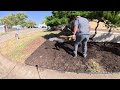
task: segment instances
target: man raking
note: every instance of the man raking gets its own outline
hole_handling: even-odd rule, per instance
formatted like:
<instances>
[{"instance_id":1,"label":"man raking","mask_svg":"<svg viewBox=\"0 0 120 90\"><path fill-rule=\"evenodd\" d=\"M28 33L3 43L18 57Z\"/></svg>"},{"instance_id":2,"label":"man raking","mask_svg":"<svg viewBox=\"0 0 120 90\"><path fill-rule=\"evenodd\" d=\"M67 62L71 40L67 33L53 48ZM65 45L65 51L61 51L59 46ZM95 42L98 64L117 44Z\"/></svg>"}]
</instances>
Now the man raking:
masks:
<instances>
[{"instance_id":1,"label":"man raking","mask_svg":"<svg viewBox=\"0 0 120 90\"><path fill-rule=\"evenodd\" d=\"M89 39L90 35L90 29L89 22L86 18L79 16L77 16L75 20L74 25L73 35L72 36L75 41L74 46L74 52L73 50L74 54L74 57L77 57L78 45L81 44L82 48L82 53L84 58L86 58L87 54L87 43Z\"/></svg>"}]
</instances>

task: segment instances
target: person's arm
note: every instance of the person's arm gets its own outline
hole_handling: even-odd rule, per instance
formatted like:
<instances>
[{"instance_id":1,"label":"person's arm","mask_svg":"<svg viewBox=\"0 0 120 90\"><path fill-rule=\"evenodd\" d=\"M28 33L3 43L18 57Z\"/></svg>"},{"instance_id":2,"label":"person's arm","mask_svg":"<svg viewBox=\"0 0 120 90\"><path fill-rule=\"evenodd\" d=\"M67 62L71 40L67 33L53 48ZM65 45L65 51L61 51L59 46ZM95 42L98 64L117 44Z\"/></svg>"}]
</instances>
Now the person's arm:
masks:
<instances>
[{"instance_id":1,"label":"person's arm","mask_svg":"<svg viewBox=\"0 0 120 90\"><path fill-rule=\"evenodd\" d=\"M68 27L67 29L70 31L72 30Z\"/></svg>"},{"instance_id":2,"label":"person's arm","mask_svg":"<svg viewBox=\"0 0 120 90\"><path fill-rule=\"evenodd\" d=\"M73 35L75 35L78 29L78 25L76 25L74 26Z\"/></svg>"},{"instance_id":3,"label":"person's arm","mask_svg":"<svg viewBox=\"0 0 120 90\"><path fill-rule=\"evenodd\" d=\"M74 23L73 36L72 36L75 41L76 39L76 33L78 29L78 19L76 19Z\"/></svg>"},{"instance_id":4,"label":"person's arm","mask_svg":"<svg viewBox=\"0 0 120 90\"><path fill-rule=\"evenodd\" d=\"M79 21L78 17L77 17L74 23L73 35L75 35L78 29Z\"/></svg>"}]
</instances>

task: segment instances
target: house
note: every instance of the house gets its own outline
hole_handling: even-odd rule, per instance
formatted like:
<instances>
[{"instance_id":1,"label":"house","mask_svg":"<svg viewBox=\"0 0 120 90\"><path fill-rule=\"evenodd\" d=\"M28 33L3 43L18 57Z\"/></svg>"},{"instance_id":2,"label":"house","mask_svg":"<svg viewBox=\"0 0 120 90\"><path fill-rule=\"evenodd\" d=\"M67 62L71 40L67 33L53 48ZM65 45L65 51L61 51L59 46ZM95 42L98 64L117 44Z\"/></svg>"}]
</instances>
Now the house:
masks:
<instances>
[{"instance_id":1,"label":"house","mask_svg":"<svg viewBox=\"0 0 120 90\"><path fill-rule=\"evenodd\" d=\"M3 32L5 31L5 25L0 25L0 31Z\"/></svg>"}]
</instances>

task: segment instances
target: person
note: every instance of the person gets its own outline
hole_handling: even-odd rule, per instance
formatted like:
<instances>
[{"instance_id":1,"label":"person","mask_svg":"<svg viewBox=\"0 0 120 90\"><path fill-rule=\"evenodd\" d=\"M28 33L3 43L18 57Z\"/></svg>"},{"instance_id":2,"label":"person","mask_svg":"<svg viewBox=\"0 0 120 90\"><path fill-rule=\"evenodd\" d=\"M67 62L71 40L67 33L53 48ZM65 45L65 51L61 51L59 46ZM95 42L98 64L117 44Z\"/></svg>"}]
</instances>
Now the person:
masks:
<instances>
[{"instance_id":1,"label":"person","mask_svg":"<svg viewBox=\"0 0 120 90\"><path fill-rule=\"evenodd\" d=\"M79 16L77 16L74 22L74 28L72 38L73 38L75 42L74 45L74 49L73 54L74 52L74 57L77 57L78 45L81 45L82 47L82 53L84 58L88 57L87 56L87 43L89 39L90 35L90 27L89 22L86 18Z\"/></svg>"}]
</instances>

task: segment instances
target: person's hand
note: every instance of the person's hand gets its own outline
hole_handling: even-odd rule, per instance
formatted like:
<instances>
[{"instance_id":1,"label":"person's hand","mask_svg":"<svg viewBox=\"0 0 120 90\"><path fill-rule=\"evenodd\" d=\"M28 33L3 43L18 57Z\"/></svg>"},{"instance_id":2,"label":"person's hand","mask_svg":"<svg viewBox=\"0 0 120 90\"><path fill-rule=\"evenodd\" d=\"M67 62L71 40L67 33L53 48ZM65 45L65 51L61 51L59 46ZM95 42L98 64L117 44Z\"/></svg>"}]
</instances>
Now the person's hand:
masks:
<instances>
[{"instance_id":1,"label":"person's hand","mask_svg":"<svg viewBox=\"0 0 120 90\"><path fill-rule=\"evenodd\" d=\"M76 38L76 35L72 35L72 38L75 42Z\"/></svg>"},{"instance_id":2,"label":"person's hand","mask_svg":"<svg viewBox=\"0 0 120 90\"><path fill-rule=\"evenodd\" d=\"M70 30L72 29L68 28L66 29Z\"/></svg>"}]
</instances>

